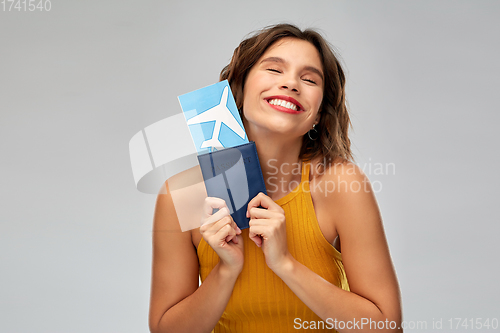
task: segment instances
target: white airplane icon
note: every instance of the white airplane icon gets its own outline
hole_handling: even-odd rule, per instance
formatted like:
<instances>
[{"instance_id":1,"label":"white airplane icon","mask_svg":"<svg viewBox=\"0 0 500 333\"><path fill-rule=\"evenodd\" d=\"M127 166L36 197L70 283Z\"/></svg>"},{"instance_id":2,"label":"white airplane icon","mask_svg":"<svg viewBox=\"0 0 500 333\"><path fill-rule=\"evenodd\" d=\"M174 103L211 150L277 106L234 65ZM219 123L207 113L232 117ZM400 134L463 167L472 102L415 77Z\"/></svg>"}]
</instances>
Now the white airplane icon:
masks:
<instances>
[{"instance_id":1,"label":"white airplane icon","mask_svg":"<svg viewBox=\"0 0 500 333\"><path fill-rule=\"evenodd\" d=\"M245 138L245 132L241 125L237 121L227 106L228 94L229 88L226 86L223 91L220 102L219 104L191 118L187 122L188 125L198 124L212 121L216 121L213 132L212 138L202 142L201 148L212 148L211 151L225 148L219 140L220 129L223 123L227 125L232 130L243 139Z\"/></svg>"}]
</instances>

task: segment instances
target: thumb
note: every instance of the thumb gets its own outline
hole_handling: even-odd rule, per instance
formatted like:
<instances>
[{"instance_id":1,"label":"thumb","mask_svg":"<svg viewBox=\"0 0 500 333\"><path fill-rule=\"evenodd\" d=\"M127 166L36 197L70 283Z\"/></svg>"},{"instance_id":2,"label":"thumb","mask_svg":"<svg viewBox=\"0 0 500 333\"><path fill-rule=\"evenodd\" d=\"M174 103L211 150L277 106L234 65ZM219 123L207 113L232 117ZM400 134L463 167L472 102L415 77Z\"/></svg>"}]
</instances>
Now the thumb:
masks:
<instances>
[{"instance_id":1,"label":"thumb","mask_svg":"<svg viewBox=\"0 0 500 333\"><path fill-rule=\"evenodd\" d=\"M262 239L260 235L253 232L249 232L249 238L259 247L263 246L262 245Z\"/></svg>"}]
</instances>

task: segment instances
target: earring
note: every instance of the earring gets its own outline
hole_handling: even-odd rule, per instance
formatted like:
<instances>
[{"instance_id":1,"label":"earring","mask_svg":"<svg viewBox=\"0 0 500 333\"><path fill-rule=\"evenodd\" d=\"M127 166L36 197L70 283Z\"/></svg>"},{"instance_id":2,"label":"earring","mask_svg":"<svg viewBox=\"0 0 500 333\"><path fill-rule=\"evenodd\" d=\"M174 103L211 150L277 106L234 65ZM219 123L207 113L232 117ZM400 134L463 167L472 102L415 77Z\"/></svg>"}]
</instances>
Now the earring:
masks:
<instances>
[{"instance_id":1,"label":"earring","mask_svg":"<svg viewBox=\"0 0 500 333\"><path fill-rule=\"evenodd\" d=\"M319 134L317 130L315 128L316 124L313 124L313 125L312 129L308 131L308 136L310 140L314 141L318 139L319 138ZM315 133L312 135L311 137L311 133Z\"/></svg>"}]
</instances>

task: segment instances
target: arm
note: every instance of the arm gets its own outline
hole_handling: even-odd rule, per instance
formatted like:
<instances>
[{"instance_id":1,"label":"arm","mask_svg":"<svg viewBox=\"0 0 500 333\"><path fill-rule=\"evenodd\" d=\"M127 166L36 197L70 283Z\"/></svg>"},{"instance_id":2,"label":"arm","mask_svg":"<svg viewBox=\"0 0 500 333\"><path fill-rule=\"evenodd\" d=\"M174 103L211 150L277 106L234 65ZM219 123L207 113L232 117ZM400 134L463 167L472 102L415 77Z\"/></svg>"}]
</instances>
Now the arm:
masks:
<instances>
[{"instance_id":1,"label":"arm","mask_svg":"<svg viewBox=\"0 0 500 333\"><path fill-rule=\"evenodd\" d=\"M294 259L283 245L287 237L280 235L279 228L286 228L284 223L272 222L278 220L269 212L270 221L258 222L264 212L255 208L251 208L251 215L257 218L254 225L259 225L260 229L254 229L255 234L261 234L264 243L268 242L268 249L263 248L267 264L309 308L325 321L330 318L347 323L357 319L358 327L350 325L340 332L354 331L363 328L363 332L370 332L368 324L360 328L361 319L387 322L382 329L376 327L375 332L401 332L401 309L398 284L391 260L377 204L369 183L365 175L356 167L356 174L333 172L333 174L324 175L322 181L335 181L337 190L341 181L346 181L347 187L324 196L317 204L325 205L335 212L335 223L342 246L342 257L351 292L345 291L330 283ZM351 182L357 182L367 186L360 191L349 191ZM251 207L258 203L270 210L277 209L269 202L267 207L256 201ZM395 330L387 329L391 321L395 322Z\"/></svg>"},{"instance_id":2,"label":"arm","mask_svg":"<svg viewBox=\"0 0 500 333\"><path fill-rule=\"evenodd\" d=\"M238 275L241 270L237 264L232 264L226 259L235 257L215 249L221 257L221 261L216 265L200 287L198 287L198 260L196 250L192 243L190 231L181 232L170 193L167 187L163 194L158 195L154 217L152 279L149 319L149 325L151 333L170 332L210 332L220 318L228 302ZM226 217L217 222L204 226L204 237L209 240L219 236L222 245L226 247L225 251L232 250L237 256L241 250L241 258L237 257L242 260L242 241L238 244L232 242L230 238L237 237L232 228L226 227L234 222Z\"/></svg>"}]
</instances>

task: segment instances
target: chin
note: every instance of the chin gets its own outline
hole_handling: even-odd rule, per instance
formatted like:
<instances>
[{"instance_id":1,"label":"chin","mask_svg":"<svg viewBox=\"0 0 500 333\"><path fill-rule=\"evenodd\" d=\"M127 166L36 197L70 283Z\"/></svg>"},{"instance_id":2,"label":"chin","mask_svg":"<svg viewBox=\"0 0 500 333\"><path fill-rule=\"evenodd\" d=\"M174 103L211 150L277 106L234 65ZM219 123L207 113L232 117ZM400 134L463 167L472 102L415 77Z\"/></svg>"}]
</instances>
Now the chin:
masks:
<instances>
[{"instance_id":1,"label":"chin","mask_svg":"<svg viewBox=\"0 0 500 333\"><path fill-rule=\"evenodd\" d=\"M257 117L245 117L245 128L252 128L251 132L263 134L267 132L270 134L277 134L301 137L304 135L299 133L298 132L298 127L303 125L299 119L290 119L290 115L283 113L275 113L273 114L264 114Z\"/></svg>"},{"instance_id":2,"label":"chin","mask_svg":"<svg viewBox=\"0 0 500 333\"><path fill-rule=\"evenodd\" d=\"M289 124L273 124L265 127L267 131L273 134L278 135L286 136L288 138L296 137L301 136L297 131L297 125L293 126Z\"/></svg>"}]
</instances>

